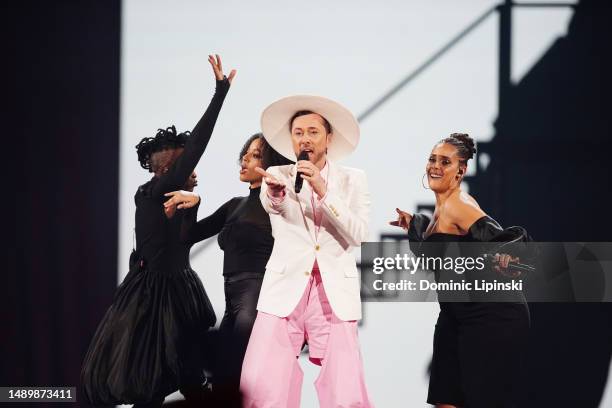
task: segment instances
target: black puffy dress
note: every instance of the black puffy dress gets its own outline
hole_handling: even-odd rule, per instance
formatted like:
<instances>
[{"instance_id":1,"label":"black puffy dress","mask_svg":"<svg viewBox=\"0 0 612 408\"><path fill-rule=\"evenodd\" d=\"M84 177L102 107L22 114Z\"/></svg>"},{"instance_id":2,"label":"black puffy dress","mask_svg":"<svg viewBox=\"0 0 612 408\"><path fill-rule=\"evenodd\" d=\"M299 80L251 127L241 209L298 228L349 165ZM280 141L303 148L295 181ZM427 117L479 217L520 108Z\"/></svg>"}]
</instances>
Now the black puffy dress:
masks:
<instances>
[{"instance_id":1,"label":"black puffy dress","mask_svg":"<svg viewBox=\"0 0 612 408\"><path fill-rule=\"evenodd\" d=\"M194 218L192 227L185 231L187 242L194 243L210 237L218 233L218 244L224 252L223 268L225 299L225 312L219 330L221 344L213 388L219 390L229 398L236 397L238 392L242 364L257 312L256 306L265 271L265 266L271 254L274 242L269 216L264 209L259 198L261 188L250 189L249 197L235 197L224 204L211 215L195 223Z\"/></svg>"},{"instance_id":2,"label":"black puffy dress","mask_svg":"<svg viewBox=\"0 0 612 408\"><path fill-rule=\"evenodd\" d=\"M434 333L432 365L427 402L431 404L445 403L468 408L508 408L516 406L524 376L523 372L525 349L527 345L529 326L529 310L522 294L515 302L440 302L440 311ZM505 230L491 217L485 216L476 221L469 229L468 234L462 236L444 233L435 233L424 237L430 218L416 213L411 222L408 234L413 248L412 242L438 243L453 242L484 242L529 241L530 237L522 227L511 227ZM431 245L423 244L420 249L425 251L440 250L445 244Z\"/></svg>"},{"instance_id":3,"label":"black puffy dress","mask_svg":"<svg viewBox=\"0 0 612 408\"><path fill-rule=\"evenodd\" d=\"M113 302L98 327L84 360L81 375L84 395L92 405L106 405L158 401L176 390L195 386L203 382L204 347L205 333L216 321L213 309L201 281L191 267L189 261L190 244L181 240L181 232L196 210L178 210L169 220L163 211L164 194L182 188L202 155L209 141L222 104L229 88L228 79L216 82L216 91L208 108L194 129L185 146L183 152L164 176L154 178L139 188L135 195L136 208L135 225L137 247L130 258L130 271L116 291Z\"/></svg>"}]
</instances>

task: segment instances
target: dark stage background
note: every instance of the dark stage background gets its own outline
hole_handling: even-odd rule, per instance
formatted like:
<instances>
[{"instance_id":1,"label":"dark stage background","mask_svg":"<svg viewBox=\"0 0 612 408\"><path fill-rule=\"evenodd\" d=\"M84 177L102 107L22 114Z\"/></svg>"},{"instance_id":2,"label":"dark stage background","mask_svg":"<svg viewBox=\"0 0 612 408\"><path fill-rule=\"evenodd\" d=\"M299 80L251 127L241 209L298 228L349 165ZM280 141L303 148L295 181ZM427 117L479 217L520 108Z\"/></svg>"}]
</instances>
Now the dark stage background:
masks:
<instances>
[{"instance_id":1,"label":"dark stage background","mask_svg":"<svg viewBox=\"0 0 612 408\"><path fill-rule=\"evenodd\" d=\"M4 135L4 139L16 143L5 151L14 185L6 196L16 208L7 215L16 228L4 237L11 243L11 264L3 298L9 302L5 310L6 322L2 326L2 386L77 386L81 361L97 324L110 303L117 284L117 237L119 149L120 0L20 3L3 5L2 19L11 29L10 35L3 37L9 48L9 57L4 61L15 70L3 78L9 83L9 114L5 120L12 124L15 134Z\"/></svg>"},{"instance_id":2,"label":"dark stage background","mask_svg":"<svg viewBox=\"0 0 612 408\"><path fill-rule=\"evenodd\" d=\"M491 143L478 143L479 154L488 153L492 163L470 181L470 193L504 225L525 225L537 241L612 241L612 219L610 213L612 194L612 169L606 159L612 151L611 107L610 98L612 94L610 44L612 8L604 2L586 2L577 6L566 37L558 39L516 86L508 85L500 90L500 113L495 123L496 133ZM528 354L529 376L524 379L525 391L523 407L561 406L574 407L598 407L606 384L612 349L612 304L583 303L567 304L531 303L530 308L532 322Z\"/></svg>"},{"instance_id":3,"label":"dark stage background","mask_svg":"<svg viewBox=\"0 0 612 408\"><path fill-rule=\"evenodd\" d=\"M4 285L2 348L3 356L1 385L78 386L80 364L94 330L111 301L117 282L117 243L121 5L119 0L100 2L40 2L34 5L3 6L3 15L9 24L8 59L15 71L5 75L9 93L4 103L13 134L5 136L11 143L5 152L9 180L4 201L11 201L10 219L8 282ZM558 40L516 86L508 82L500 92L500 112L493 141L479 144L480 152L490 154L491 164L469 181L470 191L503 225L522 224L540 241L611 241L612 220L609 210L612 196L610 106L612 65L610 55L612 9L603 2L579 2L566 37ZM532 304L532 336L529 348L529 374L521 380L525 384L524 407L561 406L585 408L598 406L606 383L612 348L612 304Z\"/></svg>"}]
</instances>

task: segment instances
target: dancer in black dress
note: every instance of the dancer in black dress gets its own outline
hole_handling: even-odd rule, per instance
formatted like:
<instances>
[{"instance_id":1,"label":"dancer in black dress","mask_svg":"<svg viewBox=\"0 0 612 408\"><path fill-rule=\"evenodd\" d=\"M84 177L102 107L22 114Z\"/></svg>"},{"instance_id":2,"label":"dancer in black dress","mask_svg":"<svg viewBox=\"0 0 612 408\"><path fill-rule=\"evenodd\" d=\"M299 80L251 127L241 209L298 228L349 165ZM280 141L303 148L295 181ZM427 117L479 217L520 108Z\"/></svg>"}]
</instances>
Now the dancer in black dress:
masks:
<instances>
[{"instance_id":1,"label":"dancer in black dress","mask_svg":"<svg viewBox=\"0 0 612 408\"><path fill-rule=\"evenodd\" d=\"M220 407L239 406L239 385L242 363L250 335L257 313L256 306L267 262L271 253L274 241L271 232L269 216L263 208L259 196L261 187L262 177L254 168L283 165L291 163L267 144L262 134L258 133L249 138L240 152L240 181L249 183L250 188L248 197L234 197L224 204L211 215L195 223L195 211L189 213L193 221L190 227L184 230L184 239L190 245L219 233L218 242L224 253L224 265L223 269L226 306L224 315L220 326L221 348L213 385L213 391ZM198 208L200 200L198 194L182 191L166 194L172 198L165 203L166 208Z\"/></svg>"},{"instance_id":2,"label":"dancer in black dress","mask_svg":"<svg viewBox=\"0 0 612 408\"><path fill-rule=\"evenodd\" d=\"M518 387L522 380L522 359L527 340L529 325L529 312L523 296L519 293L514 302L494 303L477 302L463 303L440 301L440 311L434 334L433 357L427 402L439 408L465 407L474 408L503 408L516 406ZM426 172L429 186L436 196L435 210L432 219L422 214L410 214L397 208L398 219L390 224L406 229L410 242L499 242L509 238L514 242L531 240L525 230L520 227L512 227L505 230L482 210L471 196L461 191L460 184L466 171L468 160L472 158L475 151L474 141L466 134L454 134L435 145L426 167ZM510 262L518 262L519 258L514 258L508 254L496 255L495 271L506 276L513 276L508 267Z\"/></svg>"},{"instance_id":3,"label":"dancer in black dress","mask_svg":"<svg viewBox=\"0 0 612 408\"><path fill-rule=\"evenodd\" d=\"M165 193L181 188L191 191L197 183L194 169L209 142L217 117L236 71L231 72L228 79L223 76L220 57L208 56L216 78L216 90L208 108L191 133L176 133L174 127L159 131L154 138L144 138L137 146L138 156L141 166L156 174L150 181L139 187L135 195L136 211L135 221L136 247L130 258L130 271L117 290L113 302L97 329L83 363L81 378L85 397L93 405L104 405L134 403L138 406L161 406L165 396L179 389L188 400L202 398L204 377L203 370L205 333L217 320L201 281L191 267L189 261L190 244L181 241L180 232L186 218L195 215L195 210L186 210L182 212L164 211Z\"/></svg>"}]
</instances>

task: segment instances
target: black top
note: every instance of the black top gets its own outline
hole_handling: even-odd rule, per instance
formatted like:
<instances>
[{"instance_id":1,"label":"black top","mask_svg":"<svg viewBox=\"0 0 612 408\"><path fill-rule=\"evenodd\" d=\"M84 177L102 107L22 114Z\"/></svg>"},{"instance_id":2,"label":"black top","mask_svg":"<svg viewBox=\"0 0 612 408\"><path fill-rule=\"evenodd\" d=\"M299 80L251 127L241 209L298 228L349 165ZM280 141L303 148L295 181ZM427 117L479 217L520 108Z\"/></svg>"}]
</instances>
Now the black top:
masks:
<instances>
[{"instance_id":1,"label":"black top","mask_svg":"<svg viewBox=\"0 0 612 408\"><path fill-rule=\"evenodd\" d=\"M468 233L464 235L436 232L425 237L425 233L430 222L430 218L423 214L415 213L411 220L408 231L408 238L412 243L425 242L481 242L500 243L495 245L500 249L504 248L516 256L524 258L533 258L534 254L532 249L525 244L532 241L532 238L524 228L519 226L512 226L504 229L500 224L488 215L484 215L473 223L468 229ZM416 248L416 246L411 245L411 248Z\"/></svg>"},{"instance_id":2,"label":"black top","mask_svg":"<svg viewBox=\"0 0 612 408\"><path fill-rule=\"evenodd\" d=\"M269 216L262 206L259 198L261 187L250 189L249 197L236 197L231 199L224 204L211 215L195 223L195 217L191 224L184 232L184 238L187 243L192 244L210 237L218 233L218 242L220 247L224 252L224 260L223 275L227 278L235 279L251 277L255 274L263 277L265 266L270 256L274 242Z\"/></svg>"},{"instance_id":3,"label":"black top","mask_svg":"<svg viewBox=\"0 0 612 408\"><path fill-rule=\"evenodd\" d=\"M163 204L168 198L164 196L165 193L181 189L189 178L205 149L210 139L220 110L230 85L226 77L223 81L216 81L216 88L215 93L206 111L193 130L184 147L184 151L177 159L166 173L159 177L155 176L147 183L139 187L135 195L136 211L135 217L136 249L137 257L144 260L149 270L169 273L189 267L189 250L191 245L186 245L180 238L181 225L184 217L196 211L192 209L176 212L172 218L168 219L165 214Z\"/></svg>"},{"instance_id":4,"label":"black top","mask_svg":"<svg viewBox=\"0 0 612 408\"><path fill-rule=\"evenodd\" d=\"M416 254L425 253L429 256L437 256L444 257L448 247L441 243L493 243L484 245L480 248L476 245L465 245L460 248L461 256L475 258L484 254L507 253L517 256L524 262L534 256L532 249L528 244L532 239L523 227L515 226L504 229L492 217L485 215L475 221L468 229L468 233L464 235L436 232L425 237L425 233L430 222L430 218L423 214L414 214L409 226L408 235L411 250ZM488 267L477 278L486 278L490 281L495 279L504 280L503 276L493 270L492 265L489 261ZM524 298L521 293L507 292L508 299L524 302ZM454 275L448 274L442 279L440 271L434 270L436 281L452 279ZM471 281L478 276L468 271L465 275L466 281ZM482 295L474 292L471 299L487 299L487 294ZM496 295L501 297L497 291L490 291ZM440 296L441 304L444 297Z\"/></svg>"}]
</instances>

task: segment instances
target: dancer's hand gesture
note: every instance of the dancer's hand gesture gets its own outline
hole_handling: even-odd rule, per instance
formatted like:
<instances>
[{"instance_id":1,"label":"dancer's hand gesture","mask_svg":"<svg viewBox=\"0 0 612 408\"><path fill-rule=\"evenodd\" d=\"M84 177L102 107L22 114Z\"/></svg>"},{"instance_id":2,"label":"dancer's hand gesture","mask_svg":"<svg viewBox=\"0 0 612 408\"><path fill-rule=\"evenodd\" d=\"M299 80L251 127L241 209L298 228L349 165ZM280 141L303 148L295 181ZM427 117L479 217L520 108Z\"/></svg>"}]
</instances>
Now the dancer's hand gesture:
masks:
<instances>
[{"instance_id":1,"label":"dancer's hand gesture","mask_svg":"<svg viewBox=\"0 0 612 408\"><path fill-rule=\"evenodd\" d=\"M172 217L177 209L184 209L191 208L198 204L200 200L199 195L189 191L181 190L179 191L175 191L164 194L167 197L172 197L165 202L164 203L164 211L168 218Z\"/></svg>"},{"instance_id":2,"label":"dancer's hand gesture","mask_svg":"<svg viewBox=\"0 0 612 408\"><path fill-rule=\"evenodd\" d=\"M224 77L221 59L219 55L215 53L215 56L211 55L208 55L208 60L212 67L216 80L220 81L224 79ZM232 69L228 77L228 81L231 83L236 73L236 69Z\"/></svg>"},{"instance_id":3,"label":"dancer's hand gesture","mask_svg":"<svg viewBox=\"0 0 612 408\"><path fill-rule=\"evenodd\" d=\"M403 228L404 230L408 230L409 229L409 225L412 218L412 216L410 213L403 211L398 208L396 208L396 212L398 213L398 217L397 220L388 222L390 225L397 226Z\"/></svg>"}]
</instances>

